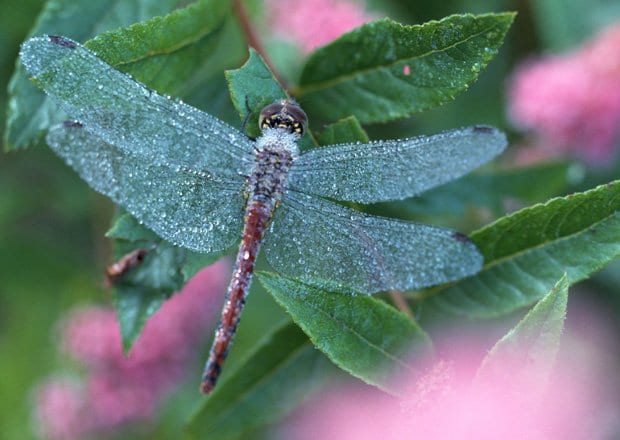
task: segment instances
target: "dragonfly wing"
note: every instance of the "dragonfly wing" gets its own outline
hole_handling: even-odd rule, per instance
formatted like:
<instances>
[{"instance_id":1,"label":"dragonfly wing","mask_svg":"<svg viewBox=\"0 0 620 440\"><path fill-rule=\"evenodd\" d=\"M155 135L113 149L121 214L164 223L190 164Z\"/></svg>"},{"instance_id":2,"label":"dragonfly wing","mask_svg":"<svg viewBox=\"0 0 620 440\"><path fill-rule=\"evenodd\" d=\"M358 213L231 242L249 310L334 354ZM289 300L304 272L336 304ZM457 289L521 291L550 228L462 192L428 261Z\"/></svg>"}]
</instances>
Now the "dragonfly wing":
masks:
<instances>
[{"instance_id":1,"label":"dragonfly wing","mask_svg":"<svg viewBox=\"0 0 620 440\"><path fill-rule=\"evenodd\" d=\"M239 176L236 180L222 180L202 171L196 171L187 167L144 161L143 157L131 155L110 145L87 131L81 124L71 122L54 126L48 134L47 141L51 148L73 168L96 190L106 195L167 241L200 252L210 252L227 249L241 236L244 202L242 194L243 182Z\"/></svg>"},{"instance_id":2,"label":"dragonfly wing","mask_svg":"<svg viewBox=\"0 0 620 440\"><path fill-rule=\"evenodd\" d=\"M240 132L214 117L188 105L160 95L112 67L86 48L64 37L43 36L32 38L23 44L20 57L27 71L34 77L34 81L59 103L60 107L71 117L85 124L98 138L134 156L142 156L158 162L172 162L223 175L235 173L248 174L252 164L253 143Z\"/></svg>"},{"instance_id":3,"label":"dragonfly wing","mask_svg":"<svg viewBox=\"0 0 620 440\"><path fill-rule=\"evenodd\" d=\"M466 237L451 230L399 220L367 215L316 197L289 191L275 214L269 233L266 238L265 251L269 262L278 271L306 280L321 279L366 293L372 293L392 289L407 290L438 284L461 278L476 273L482 267L482 257L474 245Z\"/></svg>"},{"instance_id":4,"label":"dragonfly wing","mask_svg":"<svg viewBox=\"0 0 620 440\"><path fill-rule=\"evenodd\" d=\"M506 136L495 128L484 126L476 126L441 133L437 135L399 140L378 141L366 144L349 144L333 145L312 150L300 156L291 168L287 185L291 189L340 200L364 203L403 199L420 193L428 189L457 178L480 166L502 152L507 145Z\"/></svg>"}]
</instances>

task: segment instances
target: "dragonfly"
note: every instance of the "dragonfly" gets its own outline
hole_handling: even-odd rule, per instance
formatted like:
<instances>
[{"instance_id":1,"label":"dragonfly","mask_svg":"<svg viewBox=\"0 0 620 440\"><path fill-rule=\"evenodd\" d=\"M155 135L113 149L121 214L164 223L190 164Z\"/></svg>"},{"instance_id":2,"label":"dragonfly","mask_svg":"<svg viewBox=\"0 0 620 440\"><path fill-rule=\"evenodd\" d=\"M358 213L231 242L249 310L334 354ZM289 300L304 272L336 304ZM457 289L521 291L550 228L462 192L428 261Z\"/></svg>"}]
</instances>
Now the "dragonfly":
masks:
<instances>
[{"instance_id":1,"label":"dragonfly","mask_svg":"<svg viewBox=\"0 0 620 440\"><path fill-rule=\"evenodd\" d=\"M368 203L405 199L465 174L499 155L507 145L505 134L490 126L474 126L422 137L329 145L301 152L297 143L307 130L307 115L293 99L283 99L266 106L259 115L261 134L255 141L239 130L198 109L154 91L103 61L93 52L66 37L48 35L31 38L22 45L20 59L33 80L73 119L50 128L46 139L49 146L95 190L106 195L169 243L199 252L210 253L226 250L240 242L220 321L201 381L200 391L207 394L214 389L237 328L249 289L259 249L263 247L268 262L277 272L311 283L321 279L343 291L370 294L391 290L409 290L453 281L479 272L484 259L469 238L453 230L403 220L369 215L336 202Z\"/></svg>"}]
</instances>

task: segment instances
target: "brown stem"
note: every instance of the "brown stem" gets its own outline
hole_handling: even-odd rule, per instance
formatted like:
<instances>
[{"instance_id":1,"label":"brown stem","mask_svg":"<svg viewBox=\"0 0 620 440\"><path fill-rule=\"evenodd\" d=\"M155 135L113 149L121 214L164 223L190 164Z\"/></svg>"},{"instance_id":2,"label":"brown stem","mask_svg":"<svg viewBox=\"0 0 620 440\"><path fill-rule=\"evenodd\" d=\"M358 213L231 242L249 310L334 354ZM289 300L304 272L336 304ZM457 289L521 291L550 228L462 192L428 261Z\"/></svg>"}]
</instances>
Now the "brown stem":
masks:
<instances>
[{"instance_id":1,"label":"brown stem","mask_svg":"<svg viewBox=\"0 0 620 440\"><path fill-rule=\"evenodd\" d=\"M287 90L287 84L276 69L268 56L260 39L248 15L245 7L243 4L243 0L233 0L233 8L240 24L243 32L249 45L255 49L261 56L272 73L283 89Z\"/></svg>"},{"instance_id":2,"label":"brown stem","mask_svg":"<svg viewBox=\"0 0 620 440\"><path fill-rule=\"evenodd\" d=\"M392 300L398 309L409 317L413 319L414 316L405 299L401 292L397 290L391 290L389 293Z\"/></svg>"}]
</instances>

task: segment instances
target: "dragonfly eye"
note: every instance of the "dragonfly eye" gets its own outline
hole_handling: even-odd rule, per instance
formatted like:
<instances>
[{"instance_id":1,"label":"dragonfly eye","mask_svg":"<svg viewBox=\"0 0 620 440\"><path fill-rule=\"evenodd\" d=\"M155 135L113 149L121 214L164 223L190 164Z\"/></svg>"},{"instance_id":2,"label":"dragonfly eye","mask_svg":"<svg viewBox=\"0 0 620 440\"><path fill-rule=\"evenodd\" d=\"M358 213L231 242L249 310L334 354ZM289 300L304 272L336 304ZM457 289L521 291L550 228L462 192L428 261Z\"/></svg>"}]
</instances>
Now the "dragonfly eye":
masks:
<instances>
[{"instance_id":1,"label":"dragonfly eye","mask_svg":"<svg viewBox=\"0 0 620 440\"><path fill-rule=\"evenodd\" d=\"M301 136L305 132L307 124L307 117L305 113L295 101L286 99L274 103L267 106L261 111L259 119L259 125L261 129L270 128L283 128L287 130L291 133L296 133Z\"/></svg>"}]
</instances>

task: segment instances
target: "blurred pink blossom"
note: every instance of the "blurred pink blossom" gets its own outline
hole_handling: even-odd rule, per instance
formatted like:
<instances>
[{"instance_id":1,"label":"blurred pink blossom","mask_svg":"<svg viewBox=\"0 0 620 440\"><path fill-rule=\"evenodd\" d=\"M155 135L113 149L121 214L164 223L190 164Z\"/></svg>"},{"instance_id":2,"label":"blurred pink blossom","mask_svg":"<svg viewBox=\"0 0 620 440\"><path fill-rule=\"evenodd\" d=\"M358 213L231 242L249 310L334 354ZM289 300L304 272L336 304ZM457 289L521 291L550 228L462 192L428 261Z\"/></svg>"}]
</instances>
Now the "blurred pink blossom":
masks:
<instances>
[{"instance_id":1,"label":"blurred pink blossom","mask_svg":"<svg viewBox=\"0 0 620 440\"><path fill-rule=\"evenodd\" d=\"M227 263L219 262L203 270L188 282L184 289L165 303L146 324L140 336L127 356L123 355L120 332L114 311L109 308L92 306L75 310L66 318L61 330L62 348L67 354L79 361L86 367L86 376L83 382L52 379L38 388L35 399L37 428L45 438L58 439L74 439L109 430L122 424L152 417L160 402L184 376L199 342L210 334L206 331L213 325L227 281L228 269Z\"/></svg>"},{"instance_id":2,"label":"blurred pink blossom","mask_svg":"<svg viewBox=\"0 0 620 440\"><path fill-rule=\"evenodd\" d=\"M608 428L597 386L598 370L591 368L591 357L569 365L560 362L549 380L546 374L532 374L522 363L513 363L509 358L495 364L491 374L474 377L481 359L473 354L482 352L480 345L459 339L450 360L431 363L425 374L397 379L395 388L403 393L398 399L368 386L348 386L335 389L316 397L295 415L281 433L283 438L336 440L457 439L521 440L556 439L587 440L602 438L601 433Z\"/></svg>"},{"instance_id":3,"label":"blurred pink blossom","mask_svg":"<svg viewBox=\"0 0 620 440\"><path fill-rule=\"evenodd\" d=\"M509 84L509 114L515 125L523 129L532 130L539 138L536 144L543 144L551 151L558 153L569 152L594 163L603 164L611 159L620 140L620 22L608 28L577 50L566 54L549 56L526 62L517 69Z\"/></svg>"},{"instance_id":4,"label":"blurred pink blossom","mask_svg":"<svg viewBox=\"0 0 620 440\"><path fill-rule=\"evenodd\" d=\"M35 404L37 424L36 428L40 435L45 438L58 439L73 439L77 438L82 434L83 418L82 410L86 407L84 399L84 395L78 384L70 380L62 378L58 378L50 381L38 390Z\"/></svg>"},{"instance_id":5,"label":"blurred pink blossom","mask_svg":"<svg viewBox=\"0 0 620 440\"><path fill-rule=\"evenodd\" d=\"M377 17L365 11L363 2L351 0L308 0L297 2L291 2L287 0L266 0L266 8L270 26L275 34L292 41L302 48L307 54L317 47L327 44L341 35Z\"/></svg>"}]
</instances>

